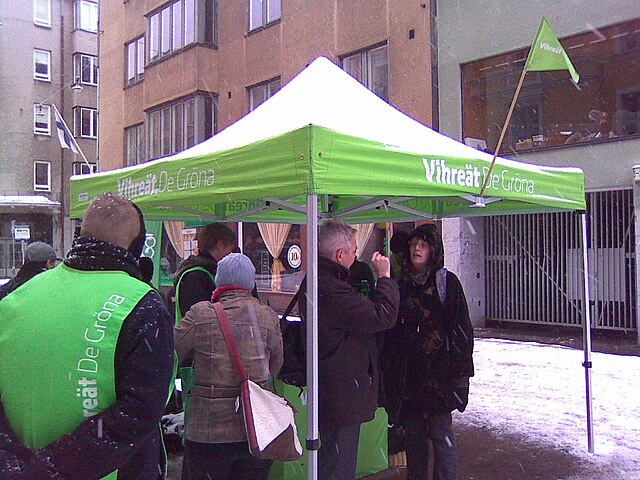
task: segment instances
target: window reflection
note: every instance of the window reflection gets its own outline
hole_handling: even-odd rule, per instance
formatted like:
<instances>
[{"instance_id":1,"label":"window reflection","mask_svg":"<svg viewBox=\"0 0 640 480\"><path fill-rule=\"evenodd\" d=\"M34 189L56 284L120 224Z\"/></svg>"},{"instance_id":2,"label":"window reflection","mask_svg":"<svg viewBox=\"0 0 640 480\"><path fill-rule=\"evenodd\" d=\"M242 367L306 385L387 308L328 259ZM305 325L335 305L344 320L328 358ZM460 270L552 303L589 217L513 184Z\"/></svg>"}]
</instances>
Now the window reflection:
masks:
<instances>
[{"instance_id":1,"label":"window reflection","mask_svg":"<svg viewBox=\"0 0 640 480\"><path fill-rule=\"evenodd\" d=\"M506 134L501 153L592 142L640 134L640 18L631 21L599 29L594 29L563 39L561 42L581 77L579 90L573 85L566 71L527 73L521 92ZM463 102L463 129L465 140L470 144L486 143L488 151L494 151L529 48L472 62L462 66Z\"/></svg>"}]
</instances>

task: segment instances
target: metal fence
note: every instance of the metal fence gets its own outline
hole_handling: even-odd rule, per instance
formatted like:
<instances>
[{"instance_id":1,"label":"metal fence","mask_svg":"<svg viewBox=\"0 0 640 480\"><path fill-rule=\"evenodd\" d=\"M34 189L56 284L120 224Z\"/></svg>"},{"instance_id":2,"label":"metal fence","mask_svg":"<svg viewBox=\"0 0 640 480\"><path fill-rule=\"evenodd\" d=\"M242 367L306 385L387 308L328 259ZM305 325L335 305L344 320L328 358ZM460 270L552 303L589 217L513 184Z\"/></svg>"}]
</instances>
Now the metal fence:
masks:
<instances>
[{"instance_id":1,"label":"metal fence","mask_svg":"<svg viewBox=\"0 0 640 480\"><path fill-rule=\"evenodd\" d=\"M542 324L569 325L582 325L583 278L580 217L573 213L547 213L541 214L486 217L485 224L486 299L486 316L488 320ZM635 307L635 245L633 195L631 190L592 192L587 195L588 231L588 246L592 323L595 329L628 330L638 329Z\"/></svg>"}]
</instances>

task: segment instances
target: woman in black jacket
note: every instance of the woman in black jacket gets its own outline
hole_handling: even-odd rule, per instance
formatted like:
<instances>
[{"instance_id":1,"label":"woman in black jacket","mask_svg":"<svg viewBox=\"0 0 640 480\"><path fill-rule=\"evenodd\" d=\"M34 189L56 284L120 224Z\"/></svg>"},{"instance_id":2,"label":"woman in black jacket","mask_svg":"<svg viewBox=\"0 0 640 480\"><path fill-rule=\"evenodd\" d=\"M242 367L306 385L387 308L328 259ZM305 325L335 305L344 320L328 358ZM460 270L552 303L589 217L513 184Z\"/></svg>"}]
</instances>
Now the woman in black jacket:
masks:
<instances>
[{"instance_id":1,"label":"woman in black jacket","mask_svg":"<svg viewBox=\"0 0 640 480\"><path fill-rule=\"evenodd\" d=\"M410 235L409 256L404 264L399 281L401 302L397 325L388 332L383 354L383 365L387 405L390 421L401 425L407 433L407 480L427 479L428 451L428 440L432 441L434 448L434 480L456 480L457 457L456 444L451 425L453 410L465 411L468 399L469 379L474 373L472 357L473 345L473 333L463 289L457 277L444 269L444 251L441 234L435 224L425 224L415 229Z\"/></svg>"}]
</instances>

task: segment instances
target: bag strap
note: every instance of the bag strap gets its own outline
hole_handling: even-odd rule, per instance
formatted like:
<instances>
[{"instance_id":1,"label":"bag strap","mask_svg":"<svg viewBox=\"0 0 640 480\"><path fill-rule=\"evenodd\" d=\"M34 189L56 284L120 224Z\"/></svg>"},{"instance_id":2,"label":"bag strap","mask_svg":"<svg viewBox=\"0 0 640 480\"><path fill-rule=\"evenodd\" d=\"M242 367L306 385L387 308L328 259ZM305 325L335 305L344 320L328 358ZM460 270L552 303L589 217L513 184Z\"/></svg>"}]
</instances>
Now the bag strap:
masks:
<instances>
[{"instance_id":1,"label":"bag strap","mask_svg":"<svg viewBox=\"0 0 640 480\"><path fill-rule=\"evenodd\" d=\"M436 285L440 301L444 307L446 303L447 289L447 269L444 267L436 272Z\"/></svg>"},{"instance_id":2,"label":"bag strap","mask_svg":"<svg viewBox=\"0 0 640 480\"><path fill-rule=\"evenodd\" d=\"M300 286L291 300L281 317L282 320L286 321L286 320L293 309L295 305L298 301L302 290L303 291L306 284L306 276L305 276Z\"/></svg>"},{"instance_id":3,"label":"bag strap","mask_svg":"<svg viewBox=\"0 0 640 480\"><path fill-rule=\"evenodd\" d=\"M223 308L220 302L214 302L213 306L217 314L217 318L227 346L232 362L241 381L244 382L248 380L248 376L244 367L238 351L236 343L230 330L227 318Z\"/></svg>"}]
</instances>

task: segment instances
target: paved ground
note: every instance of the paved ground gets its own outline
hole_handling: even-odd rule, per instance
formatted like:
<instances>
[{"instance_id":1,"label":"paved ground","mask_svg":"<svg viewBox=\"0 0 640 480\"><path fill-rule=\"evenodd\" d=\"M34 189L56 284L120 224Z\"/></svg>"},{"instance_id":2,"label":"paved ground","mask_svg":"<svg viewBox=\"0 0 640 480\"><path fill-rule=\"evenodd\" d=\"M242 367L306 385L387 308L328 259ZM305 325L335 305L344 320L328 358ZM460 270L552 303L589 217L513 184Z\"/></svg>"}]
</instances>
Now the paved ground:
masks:
<instances>
[{"instance_id":1,"label":"paved ground","mask_svg":"<svg viewBox=\"0 0 640 480\"><path fill-rule=\"evenodd\" d=\"M459 449L459 480L579 480L583 479L596 480L628 480L612 478L604 472L593 471L593 466L585 464L583 460L561 450L551 450L547 447L535 443L523 436L496 436L493 432L483 429L457 426L456 433ZM579 329L569 330L565 328L521 326L495 324L488 328L476 329L475 334L477 338L501 338L561 345L582 350L582 333ZM640 356L640 348L637 335L609 332L593 333L592 350L598 352ZM367 477L367 480L405 480L407 471L401 468L391 468L373 476ZM170 460L169 480L180 480L181 455L173 455Z\"/></svg>"}]
</instances>

